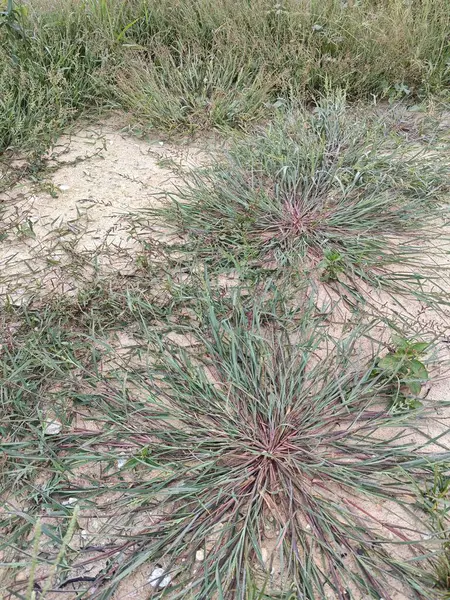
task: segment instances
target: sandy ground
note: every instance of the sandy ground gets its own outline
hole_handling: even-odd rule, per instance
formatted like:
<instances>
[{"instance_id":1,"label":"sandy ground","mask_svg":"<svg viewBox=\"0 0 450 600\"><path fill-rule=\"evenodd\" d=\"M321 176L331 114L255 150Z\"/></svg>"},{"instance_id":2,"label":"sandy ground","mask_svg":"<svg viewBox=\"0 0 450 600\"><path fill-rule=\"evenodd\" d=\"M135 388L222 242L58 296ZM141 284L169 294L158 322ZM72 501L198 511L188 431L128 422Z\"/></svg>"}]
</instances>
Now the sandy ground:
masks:
<instances>
[{"instance_id":1,"label":"sandy ground","mask_svg":"<svg viewBox=\"0 0 450 600\"><path fill-rule=\"evenodd\" d=\"M139 213L158 204L158 194L170 191L180 181L176 174L177 169L189 169L205 160L205 150L193 144L169 144L157 138L145 142L120 131L117 121L109 121L105 124L88 128L60 140L50 156L48 165L53 171L37 183L23 182L0 196L0 297L0 301L7 295L11 303L18 304L29 301L31 297L57 293L68 295L75 294L85 282L90 280L97 274L133 274L140 251L139 243L133 236L133 226L128 216L131 212L138 218Z\"/></svg>"},{"instance_id":2,"label":"sandy ground","mask_svg":"<svg viewBox=\"0 0 450 600\"><path fill-rule=\"evenodd\" d=\"M145 210L158 204L161 193L173 190L180 181L176 170L193 168L207 160L205 145L193 143L168 143L161 139L139 140L122 130L118 121L114 120L96 126L84 128L60 140L49 158L50 173L40 182L23 182L1 196L0 247L0 301L19 305L37 298L47 298L53 294L73 295L96 276L104 274L134 274L141 246L133 232L133 224ZM144 564L135 574L122 582L115 596L115 600L147 600L152 591L147 580L155 565ZM450 379L442 373L430 386L428 399L450 400ZM83 542L101 539L101 509L98 515L83 521ZM440 411L425 427L431 437L449 430L450 412ZM127 332L116 335L116 345L118 352L134 343ZM450 359L450 344L441 341L442 356ZM422 318L421 308L410 305L418 320ZM76 427L88 427L90 422L88 417L83 423L77 423ZM398 593L394 600L409 600L404 594ZM103 565L99 562L91 573L98 572ZM441 441L450 445L448 433ZM133 528L139 529L142 523L134 523ZM387 507L379 507L380 516ZM82 477L83 472L77 472L76 477ZM444 329L449 325L441 322Z\"/></svg>"}]
</instances>

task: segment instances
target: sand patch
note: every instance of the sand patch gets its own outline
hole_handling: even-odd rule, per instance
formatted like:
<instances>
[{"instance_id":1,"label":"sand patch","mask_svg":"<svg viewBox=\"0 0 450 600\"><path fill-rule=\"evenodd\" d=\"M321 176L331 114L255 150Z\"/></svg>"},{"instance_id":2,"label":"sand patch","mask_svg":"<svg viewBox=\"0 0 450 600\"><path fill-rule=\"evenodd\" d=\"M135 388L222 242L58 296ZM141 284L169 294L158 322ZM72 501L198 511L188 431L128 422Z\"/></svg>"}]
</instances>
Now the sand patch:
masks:
<instances>
[{"instance_id":1,"label":"sand patch","mask_svg":"<svg viewBox=\"0 0 450 600\"><path fill-rule=\"evenodd\" d=\"M8 297L13 304L20 304L36 295L42 296L58 293L74 295L85 282L100 274L110 273L131 274L135 271L141 246L131 233L132 226L128 217L130 213L137 214L159 204L161 195L174 189L180 182L179 170L192 168L204 159L204 151L197 145L168 143L156 137L149 140L139 140L120 129L113 119L99 126L82 129L70 136L61 138L53 149L48 159L49 173L38 182L24 181L0 196L0 206L3 210L0 234L0 298Z\"/></svg>"}]
</instances>

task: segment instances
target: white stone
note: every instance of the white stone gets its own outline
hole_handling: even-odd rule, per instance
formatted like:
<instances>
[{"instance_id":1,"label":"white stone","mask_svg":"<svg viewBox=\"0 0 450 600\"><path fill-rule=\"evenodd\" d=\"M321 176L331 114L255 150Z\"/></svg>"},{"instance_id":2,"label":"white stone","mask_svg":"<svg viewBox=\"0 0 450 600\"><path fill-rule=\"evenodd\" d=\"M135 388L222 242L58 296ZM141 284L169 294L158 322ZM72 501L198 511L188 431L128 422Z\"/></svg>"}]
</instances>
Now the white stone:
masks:
<instances>
[{"instance_id":1,"label":"white stone","mask_svg":"<svg viewBox=\"0 0 450 600\"><path fill-rule=\"evenodd\" d=\"M70 186L66 184L62 184L58 186L59 190L64 191L66 191L70 189Z\"/></svg>"},{"instance_id":2,"label":"white stone","mask_svg":"<svg viewBox=\"0 0 450 600\"><path fill-rule=\"evenodd\" d=\"M196 561L200 562L204 560L205 556L205 553L203 549L200 549L196 551L195 557Z\"/></svg>"},{"instance_id":3,"label":"white stone","mask_svg":"<svg viewBox=\"0 0 450 600\"><path fill-rule=\"evenodd\" d=\"M66 500L62 501L62 505L71 505L77 502L77 498L73 497L70 497Z\"/></svg>"},{"instance_id":4,"label":"white stone","mask_svg":"<svg viewBox=\"0 0 450 600\"><path fill-rule=\"evenodd\" d=\"M269 555L268 550L264 547L262 548L261 549L261 557L264 564L266 564L268 561Z\"/></svg>"},{"instance_id":5,"label":"white stone","mask_svg":"<svg viewBox=\"0 0 450 600\"><path fill-rule=\"evenodd\" d=\"M62 424L58 421L53 419L46 419L44 426L43 431L45 435L55 435L60 433L62 428Z\"/></svg>"},{"instance_id":6,"label":"white stone","mask_svg":"<svg viewBox=\"0 0 450 600\"><path fill-rule=\"evenodd\" d=\"M156 567L151 574L148 581L152 587L156 587L163 588L168 586L171 582L171 576L165 573L164 569L160 567Z\"/></svg>"},{"instance_id":7,"label":"white stone","mask_svg":"<svg viewBox=\"0 0 450 600\"><path fill-rule=\"evenodd\" d=\"M123 468L127 462L127 458L126 457L122 457L117 460L117 467L119 470Z\"/></svg>"}]
</instances>

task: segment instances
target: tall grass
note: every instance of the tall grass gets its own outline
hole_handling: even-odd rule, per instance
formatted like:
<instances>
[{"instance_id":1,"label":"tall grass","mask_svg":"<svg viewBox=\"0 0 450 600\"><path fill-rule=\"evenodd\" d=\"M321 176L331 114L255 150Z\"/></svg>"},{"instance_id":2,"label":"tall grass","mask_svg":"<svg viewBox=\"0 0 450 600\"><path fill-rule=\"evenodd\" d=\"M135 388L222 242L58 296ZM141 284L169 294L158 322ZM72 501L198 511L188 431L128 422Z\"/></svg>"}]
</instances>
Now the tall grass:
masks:
<instances>
[{"instance_id":1,"label":"tall grass","mask_svg":"<svg viewBox=\"0 0 450 600\"><path fill-rule=\"evenodd\" d=\"M62 8L35 15L24 9L16 18L16 23L23 35L17 36L7 27L0 28L0 85L2 90L0 100L0 150L10 149L26 149L39 156L61 132L82 110L93 107L99 98L97 83L93 80L93 74L101 65L107 51L103 46L103 37L81 8L75 10Z\"/></svg>"},{"instance_id":2,"label":"tall grass","mask_svg":"<svg viewBox=\"0 0 450 600\"><path fill-rule=\"evenodd\" d=\"M195 0L191 2L143 0L120 1L110 0L60 3L40 1L18 12L14 18L22 34L5 22L0 29L0 82L1 86L0 149L44 147L77 115L98 105L124 106L146 125L166 129L241 126L270 114L274 103L300 98L308 100L324 89L326 83L347 88L349 98L421 96L444 93L449 80L448 13L446 0L424 0L420 2L362 0L354 3L334 0L299 0L239 2L235 0Z\"/></svg>"}]
</instances>

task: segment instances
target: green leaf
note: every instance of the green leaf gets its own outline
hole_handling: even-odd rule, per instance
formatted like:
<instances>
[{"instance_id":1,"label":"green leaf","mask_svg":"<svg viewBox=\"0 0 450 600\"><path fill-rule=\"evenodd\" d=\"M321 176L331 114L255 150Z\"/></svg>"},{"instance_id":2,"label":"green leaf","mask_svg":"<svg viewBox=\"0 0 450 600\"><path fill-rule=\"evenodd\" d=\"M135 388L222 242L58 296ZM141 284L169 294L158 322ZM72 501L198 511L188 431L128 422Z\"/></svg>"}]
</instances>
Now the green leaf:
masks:
<instances>
[{"instance_id":1,"label":"green leaf","mask_svg":"<svg viewBox=\"0 0 450 600\"><path fill-rule=\"evenodd\" d=\"M128 23L116 37L116 39L119 43L123 39L127 31L132 27L138 22L139 18L137 18L132 21L133 22Z\"/></svg>"},{"instance_id":2,"label":"green leaf","mask_svg":"<svg viewBox=\"0 0 450 600\"><path fill-rule=\"evenodd\" d=\"M420 400L416 399L411 399L409 403L409 407L411 410L415 410L420 408L424 405L423 404Z\"/></svg>"},{"instance_id":3,"label":"green leaf","mask_svg":"<svg viewBox=\"0 0 450 600\"><path fill-rule=\"evenodd\" d=\"M407 381L409 382L405 382L412 394L417 395L420 393L422 387L420 383L415 381Z\"/></svg>"},{"instance_id":4,"label":"green leaf","mask_svg":"<svg viewBox=\"0 0 450 600\"><path fill-rule=\"evenodd\" d=\"M429 376L427 369L424 364L420 360L413 359L407 362L410 369L410 374L419 379L423 380L427 380Z\"/></svg>"},{"instance_id":5,"label":"green leaf","mask_svg":"<svg viewBox=\"0 0 450 600\"><path fill-rule=\"evenodd\" d=\"M421 354L425 352L428 348L429 347L429 343L425 342L417 342L409 345L409 349L413 351L417 354Z\"/></svg>"},{"instance_id":6,"label":"green leaf","mask_svg":"<svg viewBox=\"0 0 450 600\"><path fill-rule=\"evenodd\" d=\"M389 354L379 360L378 367L387 371L397 371L402 360L402 358L394 354Z\"/></svg>"},{"instance_id":7,"label":"green leaf","mask_svg":"<svg viewBox=\"0 0 450 600\"><path fill-rule=\"evenodd\" d=\"M392 337L392 342L394 346L400 349L404 349L405 348L409 345L407 339L397 334L393 334Z\"/></svg>"}]
</instances>

